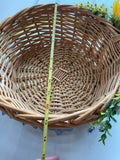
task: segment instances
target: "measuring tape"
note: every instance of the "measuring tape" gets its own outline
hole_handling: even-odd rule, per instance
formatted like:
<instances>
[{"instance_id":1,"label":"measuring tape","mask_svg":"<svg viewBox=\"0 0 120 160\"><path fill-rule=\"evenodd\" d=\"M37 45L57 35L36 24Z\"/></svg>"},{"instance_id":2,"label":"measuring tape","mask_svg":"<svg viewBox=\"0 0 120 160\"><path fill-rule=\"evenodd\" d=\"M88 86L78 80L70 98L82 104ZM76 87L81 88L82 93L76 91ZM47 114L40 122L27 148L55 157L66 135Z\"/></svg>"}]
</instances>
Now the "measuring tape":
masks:
<instances>
[{"instance_id":1,"label":"measuring tape","mask_svg":"<svg viewBox=\"0 0 120 160\"><path fill-rule=\"evenodd\" d=\"M42 151L42 155L41 160L45 160L46 156L46 151L47 137L48 125L48 121L49 107L50 103L51 87L52 77L53 61L54 49L55 37L56 21L57 7L57 3L55 3L54 15L53 30L52 38L51 51L50 58L49 73L48 84L47 93L46 104L45 115L44 124L43 139Z\"/></svg>"}]
</instances>

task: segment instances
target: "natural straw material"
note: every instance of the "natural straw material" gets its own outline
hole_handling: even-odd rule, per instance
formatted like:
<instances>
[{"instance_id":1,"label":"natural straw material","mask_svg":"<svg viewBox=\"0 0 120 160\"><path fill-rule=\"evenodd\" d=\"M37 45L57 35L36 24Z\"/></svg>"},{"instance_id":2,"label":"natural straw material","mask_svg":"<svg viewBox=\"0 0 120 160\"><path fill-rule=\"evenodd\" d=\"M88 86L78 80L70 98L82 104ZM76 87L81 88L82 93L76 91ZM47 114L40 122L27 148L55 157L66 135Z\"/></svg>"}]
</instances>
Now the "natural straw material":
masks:
<instances>
[{"instance_id":1,"label":"natural straw material","mask_svg":"<svg viewBox=\"0 0 120 160\"><path fill-rule=\"evenodd\" d=\"M49 123L49 128L69 128L87 123L97 119L102 111L106 108L105 103L113 97L118 88L120 67L115 65L120 57L120 40L119 31L115 28L114 28L110 22L102 18L92 15L92 13L81 8L79 9L74 6L68 5L58 5L56 30L55 39L55 44L53 64L51 99L48 125ZM26 8L19 12L15 15L4 20L0 25L0 109L11 117L19 121L38 126L43 127L48 77L51 41L53 25L54 4L50 4L46 5L38 5Z\"/></svg>"}]
</instances>

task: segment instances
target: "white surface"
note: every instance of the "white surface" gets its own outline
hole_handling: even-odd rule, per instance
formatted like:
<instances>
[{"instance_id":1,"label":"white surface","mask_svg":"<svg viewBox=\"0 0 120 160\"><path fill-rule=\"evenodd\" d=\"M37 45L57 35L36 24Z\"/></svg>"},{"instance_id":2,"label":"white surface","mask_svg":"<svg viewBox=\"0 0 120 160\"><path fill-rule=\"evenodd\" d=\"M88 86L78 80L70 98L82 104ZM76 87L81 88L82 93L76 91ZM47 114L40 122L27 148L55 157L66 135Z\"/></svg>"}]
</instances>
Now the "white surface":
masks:
<instances>
[{"instance_id":1,"label":"white surface","mask_svg":"<svg viewBox=\"0 0 120 160\"><path fill-rule=\"evenodd\" d=\"M111 131L112 137L113 138L109 137L108 138L106 142L106 146L104 146L100 143L98 141L100 134L97 130L90 134L87 131L89 127L89 125L85 125L81 127L76 128L71 132L66 132L62 135L61 136L57 136L54 131L50 131L48 132L47 155L50 156L55 155L55 154L60 156L60 160L116 160L120 160L120 116L118 117L117 118L118 122L117 124L113 123L113 127ZM2 116L0 111L0 160L34 160L40 157L41 156L42 144L42 131L39 129L35 129L28 125L24 126L21 123L9 118L7 115ZM0 0L0 21L1 21L5 18L14 14L18 11L28 6L32 6L32 5L36 4L37 0ZM59 0L56 2L63 3L67 3L73 4L77 2L80 2L80 0ZM43 3L50 3L55 1L53 0L47 1L43 0L39 0L38 4ZM108 6L111 6L113 1L113 0L103 2ZM104 1L97 0L95 2L103 3L102 2ZM84 1L85 3L85 0L81 0ZM91 1L94 2L94 0Z\"/></svg>"},{"instance_id":2,"label":"white surface","mask_svg":"<svg viewBox=\"0 0 120 160\"><path fill-rule=\"evenodd\" d=\"M109 136L106 142L106 146L99 142L98 141L100 134L97 130L90 134L87 130L88 130L89 125L85 125L80 127L75 128L72 132L65 132L61 135L59 136L58 137L54 131L48 131L47 156L58 155L60 156L60 160L114 160L120 160L120 124L119 126L120 121L120 117L117 116L118 123L113 123L113 127L111 130L112 138L110 137ZM23 126L21 123L9 118L7 115L2 116L0 112L0 160L34 160L40 157L41 156L42 144L42 132L39 128L35 129L28 125Z\"/></svg>"}]
</instances>

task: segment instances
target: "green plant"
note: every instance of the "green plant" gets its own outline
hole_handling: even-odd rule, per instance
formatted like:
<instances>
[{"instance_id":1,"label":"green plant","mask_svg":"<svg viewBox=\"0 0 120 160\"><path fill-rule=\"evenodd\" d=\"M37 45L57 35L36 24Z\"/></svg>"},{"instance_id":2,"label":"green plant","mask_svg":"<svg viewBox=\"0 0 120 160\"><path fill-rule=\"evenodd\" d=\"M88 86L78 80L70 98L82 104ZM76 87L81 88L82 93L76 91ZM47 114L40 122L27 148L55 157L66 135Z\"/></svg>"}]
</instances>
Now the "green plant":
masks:
<instances>
[{"instance_id":1,"label":"green plant","mask_svg":"<svg viewBox=\"0 0 120 160\"><path fill-rule=\"evenodd\" d=\"M92 128L90 128L90 130L92 129L96 129L94 128L99 127L99 132L103 133L102 134L101 137L99 141L102 141L105 146L105 141L107 137L107 135L112 136L109 131L112 127L111 122L112 121L117 122L115 118L113 117L116 115L117 107L117 100L115 99L112 100L106 103L107 106L104 112L101 112L101 114L99 118L97 118L99 119L91 123L90 124Z\"/></svg>"},{"instance_id":2,"label":"green plant","mask_svg":"<svg viewBox=\"0 0 120 160\"><path fill-rule=\"evenodd\" d=\"M116 17L113 13L110 18L110 20L113 24L113 26L114 26L120 30L120 20L118 16Z\"/></svg>"},{"instance_id":3,"label":"green plant","mask_svg":"<svg viewBox=\"0 0 120 160\"><path fill-rule=\"evenodd\" d=\"M77 2L76 6L79 8L84 8L88 10L94 14L95 15L97 15L104 18L108 19L109 17L108 9L107 9L103 3L100 7L96 4L94 5L89 3L91 2L87 1L87 4L83 5L83 3L78 4Z\"/></svg>"},{"instance_id":4,"label":"green plant","mask_svg":"<svg viewBox=\"0 0 120 160\"><path fill-rule=\"evenodd\" d=\"M83 3L78 4L78 3L75 5L79 8L84 8L88 10L94 14L95 15L97 15L101 17L111 21L116 28L120 29L120 16L119 12L120 14L120 10L119 6L118 9L116 6L120 5L117 0L117 2L115 1L113 4L113 8L112 6L113 10L113 13L108 12L108 10L103 3L101 6L99 6L96 4L94 5L89 3L91 2L87 1L87 4L83 5ZM115 5L116 2L117 4Z\"/></svg>"},{"instance_id":5,"label":"green plant","mask_svg":"<svg viewBox=\"0 0 120 160\"><path fill-rule=\"evenodd\" d=\"M114 117L116 114L120 109L120 88L117 93L116 95L115 93L115 97L110 101L105 103L106 104L106 108L104 112L101 112L101 114L99 118L97 120L90 123L91 127L89 130L90 134L96 127L99 127L99 132L103 133L102 134L101 137L99 141L103 141L102 142L105 146L105 140L106 140L108 135L111 136L112 136L109 131L112 128L111 121L114 121L115 123L117 122L115 118ZM117 65L119 65L120 63L120 58L116 64Z\"/></svg>"}]
</instances>

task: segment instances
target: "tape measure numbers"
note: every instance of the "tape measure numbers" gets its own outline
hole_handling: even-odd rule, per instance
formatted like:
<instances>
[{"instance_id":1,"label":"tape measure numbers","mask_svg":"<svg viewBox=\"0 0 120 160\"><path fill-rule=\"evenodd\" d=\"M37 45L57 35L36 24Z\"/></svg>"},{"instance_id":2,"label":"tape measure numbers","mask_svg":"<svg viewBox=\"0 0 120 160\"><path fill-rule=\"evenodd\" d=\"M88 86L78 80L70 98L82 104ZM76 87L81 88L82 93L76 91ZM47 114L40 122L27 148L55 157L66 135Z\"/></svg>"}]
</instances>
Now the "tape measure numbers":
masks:
<instances>
[{"instance_id":1,"label":"tape measure numbers","mask_svg":"<svg viewBox=\"0 0 120 160\"><path fill-rule=\"evenodd\" d=\"M52 38L51 47L50 62L49 67L49 71L48 84L47 93L46 104L45 115L44 124L43 139L42 151L42 155L41 160L45 160L46 156L46 148L47 140L48 124L48 119L49 109L50 101L51 89L52 75L53 63L54 47L55 41L55 37L56 21L57 7L57 3L55 3L54 15L53 30Z\"/></svg>"}]
</instances>

